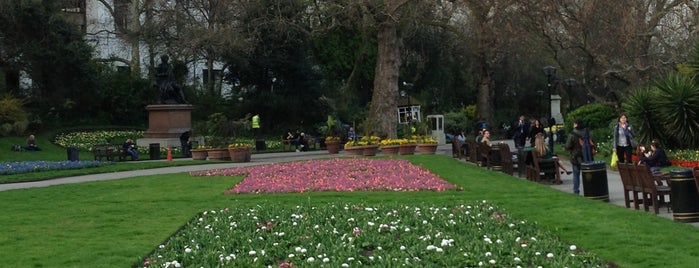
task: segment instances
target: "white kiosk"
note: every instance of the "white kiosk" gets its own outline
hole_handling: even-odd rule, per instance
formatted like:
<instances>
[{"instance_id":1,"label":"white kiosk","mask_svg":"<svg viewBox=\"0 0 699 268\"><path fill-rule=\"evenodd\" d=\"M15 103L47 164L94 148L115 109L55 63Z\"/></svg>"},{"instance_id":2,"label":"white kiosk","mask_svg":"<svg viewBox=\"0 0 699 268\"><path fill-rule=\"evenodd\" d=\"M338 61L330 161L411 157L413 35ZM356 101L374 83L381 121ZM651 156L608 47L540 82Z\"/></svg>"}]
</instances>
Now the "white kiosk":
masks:
<instances>
[{"instance_id":1,"label":"white kiosk","mask_svg":"<svg viewBox=\"0 0 699 268\"><path fill-rule=\"evenodd\" d=\"M431 137L438 141L438 144L446 144L446 139L444 129L444 116L442 115L427 115L426 118L428 122L430 129L430 133Z\"/></svg>"}]
</instances>

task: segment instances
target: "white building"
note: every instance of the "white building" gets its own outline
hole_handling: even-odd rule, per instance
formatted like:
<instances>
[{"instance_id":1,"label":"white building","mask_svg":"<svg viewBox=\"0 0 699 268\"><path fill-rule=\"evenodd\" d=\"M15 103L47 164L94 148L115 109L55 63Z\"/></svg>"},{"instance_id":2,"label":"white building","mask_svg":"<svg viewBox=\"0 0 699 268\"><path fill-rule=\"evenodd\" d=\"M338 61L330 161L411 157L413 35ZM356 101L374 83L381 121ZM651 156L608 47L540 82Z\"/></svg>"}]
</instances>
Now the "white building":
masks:
<instances>
[{"instance_id":1,"label":"white building","mask_svg":"<svg viewBox=\"0 0 699 268\"><path fill-rule=\"evenodd\" d=\"M143 3L138 0L107 0L103 1L89 0L58 0L62 14L70 21L78 25L85 35L85 39L95 50L94 57L109 62L116 68L128 69L133 56L132 45L123 38L125 32L132 27L133 18L132 11L134 2ZM204 59L174 59L186 62L189 71L186 78L186 82L191 85L202 85L207 83L208 71ZM145 43L141 42L138 47L140 58L141 76L147 79L148 70L157 66L161 54L166 54L167 47L156 47L152 55ZM213 70L216 82L220 82L223 72L221 63L215 62ZM230 85L223 84L221 91L224 96L230 93ZM183 0L160 1L160 5L173 5ZM139 26L145 19L145 15L139 15ZM155 60L151 66L151 57Z\"/></svg>"}]
</instances>

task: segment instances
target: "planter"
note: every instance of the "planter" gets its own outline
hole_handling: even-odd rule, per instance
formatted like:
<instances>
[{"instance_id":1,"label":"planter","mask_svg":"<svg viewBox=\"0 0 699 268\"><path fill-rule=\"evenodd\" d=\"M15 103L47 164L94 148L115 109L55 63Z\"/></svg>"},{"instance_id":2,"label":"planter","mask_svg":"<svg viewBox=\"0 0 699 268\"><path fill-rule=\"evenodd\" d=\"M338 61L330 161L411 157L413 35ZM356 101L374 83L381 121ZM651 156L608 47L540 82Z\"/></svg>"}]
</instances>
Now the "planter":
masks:
<instances>
[{"instance_id":1,"label":"planter","mask_svg":"<svg viewBox=\"0 0 699 268\"><path fill-rule=\"evenodd\" d=\"M395 155L399 153L399 150L400 146L398 145L386 145L380 147L382 154L389 155Z\"/></svg>"},{"instance_id":2,"label":"planter","mask_svg":"<svg viewBox=\"0 0 699 268\"><path fill-rule=\"evenodd\" d=\"M207 158L207 150L192 149L190 152L191 152L192 160L206 160Z\"/></svg>"},{"instance_id":3,"label":"planter","mask_svg":"<svg viewBox=\"0 0 699 268\"><path fill-rule=\"evenodd\" d=\"M368 146L363 146L362 155L365 156L375 156L377 153L379 146L377 145L366 145Z\"/></svg>"},{"instance_id":4,"label":"planter","mask_svg":"<svg viewBox=\"0 0 699 268\"><path fill-rule=\"evenodd\" d=\"M420 154L435 154L438 144L418 144L417 149Z\"/></svg>"},{"instance_id":5,"label":"planter","mask_svg":"<svg viewBox=\"0 0 699 268\"><path fill-rule=\"evenodd\" d=\"M228 151L229 156L231 161L238 163L245 162L250 162L251 160L252 148L250 147L241 147L239 148L229 148Z\"/></svg>"},{"instance_id":6,"label":"planter","mask_svg":"<svg viewBox=\"0 0 699 268\"><path fill-rule=\"evenodd\" d=\"M334 141L330 142L326 142L325 147L326 145L326 148L330 154L338 154L340 149L340 143L337 141Z\"/></svg>"},{"instance_id":7,"label":"planter","mask_svg":"<svg viewBox=\"0 0 699 268\"><path fill-rule=\"evenodd\" d=\"M345 152L349 155L362 155L363 149L363 147L361 146L353 146L349 147L345 147Z\"/></svg>"},{"instance_id":8,"label":"planter","mask_svg":"<svg viewBox=\"0 0 699 268\"><path fill-rule=\"evenodd\" d=\"M402 155L413 155L415 151L416 145L417 144L401 144L399 148L399 154Z\"/></svg>"},{"instance_id":9,"label":"planter","mask_svg":"<svg viewBox=\"0 0 699 268\"><path fill-rule=\"evenodd\" d=\"M227 148L218 148L216 149L207 149L208 159L211 160L230 160L230 156Z\"/></svg>"}]
</instances>

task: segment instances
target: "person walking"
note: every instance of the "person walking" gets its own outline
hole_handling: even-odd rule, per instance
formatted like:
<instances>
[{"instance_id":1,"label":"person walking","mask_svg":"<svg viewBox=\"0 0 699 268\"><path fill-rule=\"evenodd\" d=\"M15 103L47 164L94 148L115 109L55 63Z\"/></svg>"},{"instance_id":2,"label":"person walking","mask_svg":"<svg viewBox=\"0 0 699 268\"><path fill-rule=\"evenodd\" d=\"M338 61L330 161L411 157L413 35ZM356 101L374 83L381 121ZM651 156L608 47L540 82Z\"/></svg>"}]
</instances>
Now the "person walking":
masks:
<instances>
[{"instance_id":1,"label":"person walking","mask_svg":"<svg viewBox=\"0 0 699 268\"><path fill-rule=\"evenodd\" d=\"M613 145L612 147L618 158L618 163L627 163L631 162L632 152L635 147L634 141L635 135L630 123L627 120L627 116L623 113L618 117L618 122L613 131Z\"/></svg>"},{"instance_id":2,"label":"person walking","mask_svg":"<svg viewBox=\"0 0 699 268\"><path fill-rule=\"evenodd\" d=\"M573 178L573 194L580 194L580 181L581 165L583 162L592 161L591 154L583 154L583 144L580 143L580 140L584 137L589 137L589 130L585 128L581 119L575 119L573 125L573 129L567 140L565 147L570 153L570 161L572 166Z\"/></svg>"}]
</instances>

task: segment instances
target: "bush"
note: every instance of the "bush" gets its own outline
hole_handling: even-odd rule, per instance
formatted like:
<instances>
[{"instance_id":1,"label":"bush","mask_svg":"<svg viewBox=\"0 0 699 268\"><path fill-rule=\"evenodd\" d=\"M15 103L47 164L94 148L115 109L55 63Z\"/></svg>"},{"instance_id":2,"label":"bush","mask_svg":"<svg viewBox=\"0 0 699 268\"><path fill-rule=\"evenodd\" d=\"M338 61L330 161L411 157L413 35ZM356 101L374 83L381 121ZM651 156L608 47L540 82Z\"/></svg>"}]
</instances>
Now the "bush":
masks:
<instances>
[{"instance_id":1,"label":"bush","mask_svg":"<svg viewBox=\"0 0 699 268\"><path fill-rule=\"evenodd\" d=\"M28 112L23 108L24 102L22 99L17 98L10 95L5 95L0 98L0 136L8 136L12 135L23 136L29 123L28 120Z\"/></svg>"},{"instance_id":2,"label":"bush","mask_svg":"<svg viewBox=\"0 0 699 268\"><path fill-rule=\"evenodd\" d=\"M571 132L573 125L573 121L576 119L581 119L586 127L591 131L593 136L597 139L601 137L605 137L611 134L611 129L609 129L610 122L616 122L617 114L613 107L598 103L594 103L592 104L584 105L569 113L566 117L566 132Z\"/></svg>"}]
</instances>

